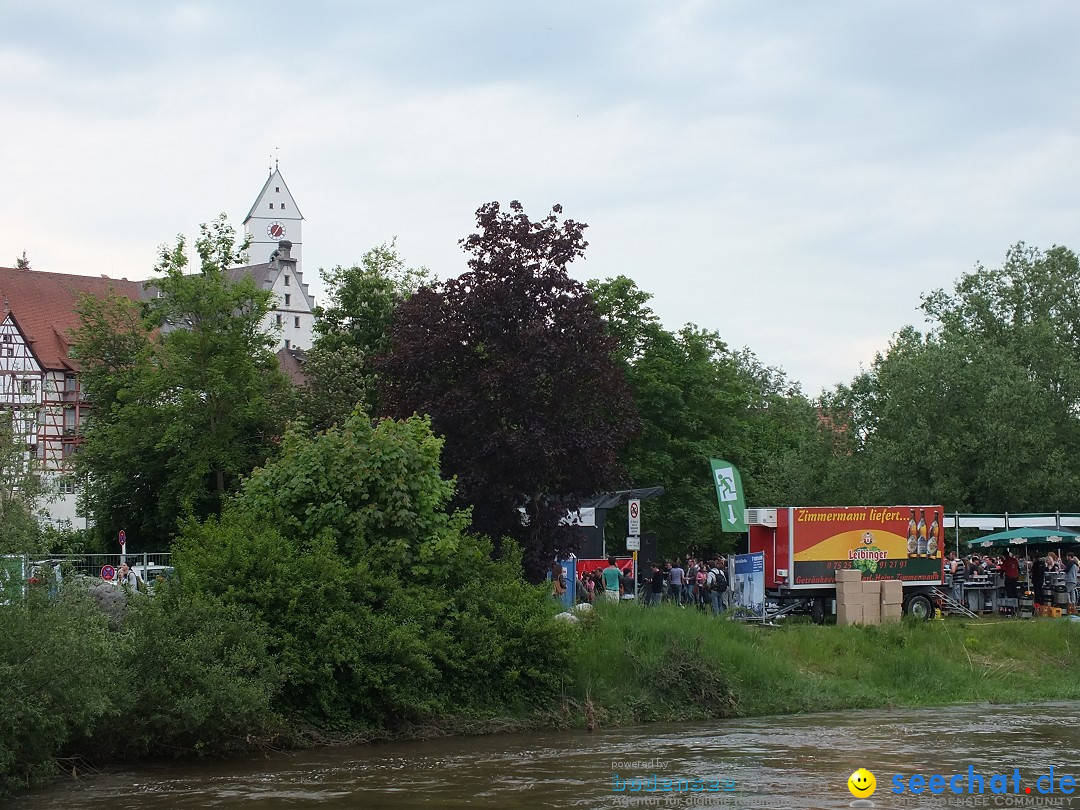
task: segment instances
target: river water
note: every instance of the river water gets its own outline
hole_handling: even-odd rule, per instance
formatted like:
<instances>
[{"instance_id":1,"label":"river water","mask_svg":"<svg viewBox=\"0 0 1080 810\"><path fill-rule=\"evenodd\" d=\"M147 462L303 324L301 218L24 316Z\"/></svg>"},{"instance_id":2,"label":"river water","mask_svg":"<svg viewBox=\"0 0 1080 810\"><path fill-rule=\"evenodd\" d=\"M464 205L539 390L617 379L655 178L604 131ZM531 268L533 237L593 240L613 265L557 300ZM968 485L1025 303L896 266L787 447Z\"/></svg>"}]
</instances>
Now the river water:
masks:
<instances>
[{"instance_id":1,"label":"river water","mask_svg":"<svg viewBox=\"0 0 1080 810\"><path fill-rule=\"evenodd\" d=\"M1062 775L1080 779L1080 706L1070 703L1009 706L970 706L939 709L865 711L723 721L685 725L662 724L617 730L554 732L277 753L255 759L157 764L66 780L12 801L15 810L236 808L267 810L282 808L591 808L650 807L714 808L979 807L1080 807L1080 786L1075 799L1062 792ZM936 795L910 793L912 775L965 776ZM856 799L848 790L847 778L859 767L873 772L878 788L869 798ZM969 767L983 778L983 793L953 793L952 786L966 792ZM1054 792L1042 795L1052 768ZM1007 794L990 792L1003 786L995 775L1006 777ZM894 775L903 781L904 794L895 795Z\"/></svg>"}]
</instances>

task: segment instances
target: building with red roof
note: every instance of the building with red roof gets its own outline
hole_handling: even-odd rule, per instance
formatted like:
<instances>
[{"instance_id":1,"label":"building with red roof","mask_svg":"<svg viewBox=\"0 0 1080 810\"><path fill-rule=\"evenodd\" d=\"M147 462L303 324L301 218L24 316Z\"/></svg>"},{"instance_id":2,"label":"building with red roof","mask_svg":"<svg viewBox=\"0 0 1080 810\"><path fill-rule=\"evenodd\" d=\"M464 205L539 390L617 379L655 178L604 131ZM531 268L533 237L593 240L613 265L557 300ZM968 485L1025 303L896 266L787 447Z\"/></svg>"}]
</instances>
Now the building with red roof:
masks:
<instances>
[{"instance_id":1,"label":"building with red roof","mask_svg":"<svg viewBox=\"0 0 1080 810\"><path fill-rule=\"evenodd\" d=\"M85 528L86 519L77 515L73 460L89 407L78 378L79 365L70 355L70 341L80 322L77 310L81 298L119 296L135 301L146 300L153 294L145 282L37 271L27 267L0 267L0 409L10 412L18 440L25 441L27 457L36 459L38 469L55 494L42 518L55 525ZM277 339L282 370L295 385L303 384L305 351L313 342L315 300L303 278L300 262L302 215L275 164L244 222L244 232L250 240L249 259L260 263L228 270L230 278L251 277L258 288L273 292L273 308L263 321L263 328Z\"/></svg>"},{"instance_id":2,"label":"building with red roof","mask_svg":"<svg viewBox=\"0 0 1080 810\"><path fill-rule=\"evenodd\" d=\"M56 496L46 507L48 514L42 516L54 524L85 528L85 520L77 516L75 480L71 477L72 459L88 409L77 375L78 365L70 356L70 337L79 324L77 307L82 297L122 296L138 302L148 296L143 282L43 272L30 269L0 267L0 408L9 412L19 441L25 443L28 457L36 459L38 469Z\"/></svg>"}]
</instances>

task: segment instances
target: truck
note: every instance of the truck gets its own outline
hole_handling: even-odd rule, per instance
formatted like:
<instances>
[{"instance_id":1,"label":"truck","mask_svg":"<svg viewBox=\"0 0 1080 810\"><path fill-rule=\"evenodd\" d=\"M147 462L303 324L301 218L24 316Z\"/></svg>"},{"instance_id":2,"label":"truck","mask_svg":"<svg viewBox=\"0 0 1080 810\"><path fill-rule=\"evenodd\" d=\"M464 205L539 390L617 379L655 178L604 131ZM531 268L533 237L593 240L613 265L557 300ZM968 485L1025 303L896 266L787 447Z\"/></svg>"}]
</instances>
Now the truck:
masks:
<instances>
[{"instance_id":1,"label":"truck","mask_svg":"<svg viewBox=\"0 0 1080 810\"><path fill-rule=\"evenodd\" d=\"M928 620L947 595L943 590L945 581L942 519L945 513L941 505L909 505L901 506L797 507L754 508L746 510L750 552L764 553L766 597L780 614L806 609L819 624L832 609L836 598L835 572L840 569L861 569L863 580L900 580L904 588L904 614Z\"/></svg>"}]
</instances>

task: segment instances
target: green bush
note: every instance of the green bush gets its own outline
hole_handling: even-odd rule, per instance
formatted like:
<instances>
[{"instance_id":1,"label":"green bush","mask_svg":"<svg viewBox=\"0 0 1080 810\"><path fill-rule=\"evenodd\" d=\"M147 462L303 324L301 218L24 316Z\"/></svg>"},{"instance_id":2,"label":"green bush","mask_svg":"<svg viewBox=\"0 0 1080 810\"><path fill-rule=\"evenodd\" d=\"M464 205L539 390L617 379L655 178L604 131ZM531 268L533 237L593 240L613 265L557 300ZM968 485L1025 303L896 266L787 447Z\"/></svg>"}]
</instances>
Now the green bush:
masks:
<instances>
[{"instance_id":1,"label":"green bush","mask_svg":"<svg viewBox=\"0 0 1080 810\"><path fill-rule=\"evenodd\" d=\"M568 659L569 636L552 618L554 610L543 590L523 583L519 555L493 561L490 543L466 532L467 513L447 511L454 484L439 477L439 442L424 419L372 423L359 414L312 439L297 431L287 436L280 459L255 473L218 519L186 525L174 554L182 589L251 609L272 631L271 649L281 666L284 679L280 708L326 729L385 729L468 712L516 711L545 702L558 692Z\"/></svg>"},{"instance_id":2,"label":"green bush","mask_svg":"<svg viewBox=\"0 0 1080 810\"><path fill-rule=\"evenodd\" d=\"M0 606L0 792L28 784L54 771L54 758L63 752L73 739L90 735L101 723L116 715L120 678L129 649L126 639L110 634L104 614L83 594L68 591L59 601L50 601L46 589L33 587L25 600Z\"/></svg>"},{"instance_id":3,"label":"green bush","mask_svg":"<svg viewBox=\"0 0 1080 810\"><path fill-rule=\"evenodd\" d=\"M164 587L154 599L139 599L133 604L124 625L127 647L120 680L123 687L122 713L116 721L98 730L91 744L92 751L110 751L123 756L221 752L249 746L254 739L261 739L275 729L279 721L272 708L278 689L277 669L267 649L268 629L243 608L206 597L197 598Z\"/></svg>"}]
</instances>

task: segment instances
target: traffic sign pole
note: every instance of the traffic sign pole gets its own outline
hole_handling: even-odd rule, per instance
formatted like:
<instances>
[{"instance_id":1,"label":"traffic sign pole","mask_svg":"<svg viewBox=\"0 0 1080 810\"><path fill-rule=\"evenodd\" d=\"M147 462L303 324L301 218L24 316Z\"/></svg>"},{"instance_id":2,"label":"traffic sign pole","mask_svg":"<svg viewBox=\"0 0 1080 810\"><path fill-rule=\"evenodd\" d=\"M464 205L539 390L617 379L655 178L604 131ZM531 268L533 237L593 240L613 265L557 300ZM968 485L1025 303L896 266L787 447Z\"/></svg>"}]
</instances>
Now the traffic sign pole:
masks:
<instances>
[{"instance_id":1,"label":"traffic sign pole","mask_svg":"<svg viewBox=\"0 0 1080 810\"><path fill-rule=\"evenodd\" d=\"M628 530L627 534L633 536L639 536L641 533L641 508L639 499L628 499Z\"/></svg>"}]
</instances>

